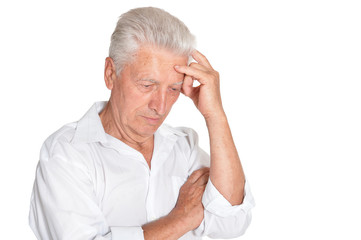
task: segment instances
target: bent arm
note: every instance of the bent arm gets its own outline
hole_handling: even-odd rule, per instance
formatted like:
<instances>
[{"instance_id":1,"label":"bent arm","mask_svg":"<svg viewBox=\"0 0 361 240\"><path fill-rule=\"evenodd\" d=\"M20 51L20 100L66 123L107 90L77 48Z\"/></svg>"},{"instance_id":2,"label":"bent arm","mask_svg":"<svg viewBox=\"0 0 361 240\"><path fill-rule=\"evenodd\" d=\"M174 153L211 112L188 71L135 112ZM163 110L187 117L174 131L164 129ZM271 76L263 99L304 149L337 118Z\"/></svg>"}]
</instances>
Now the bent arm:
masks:
<instances>
[{"instance_id":1,"label":"bent arm","mask_svg":"<svg viewBox=\"0 0 361 240\"><path fill-rule=\"evenodd\" d=\"M104 215L97 203L97 199L94 193L94 184L89 174L89 170L82 162L80 156L74 158L70 156L77 156L70 145L66 144L55 144L55 147L44 146L41 151L41 155L36 174L36 178L32 195L29 219L30 225L38 239L48 240L67 239L79 240L92 239L111 239L115 240L120 239L142 240L161 239L177 239L198 226L203 218L202 195L209 176L207 171L201 170L191 176L187 181L179 195L176 207L166 216L142 226L109 226ZM194 221L197 214L199 222ZM50 153L48 148L52 148ZM193 188L193 192L188 190Z\"/></svg>"},{"instance_id":2,"label":"bent arm","mask_svg":"<svg viewBox=\"0 0 361 240\"><path fill-rule=\"evenodd\" d=\"M211 157L210 172L210 179L222 195L233 205L242 203L245 178L235 145L233 141L231 133L226 116L223 109L221 98L219 73L213 69L207 58L198 51L194 51L192 55L197 62L193 62L188 66L175 66L175 70L185 75L182 91L185 95L191 98L198 109L204 117L207 125L210 139L210 153ZM201 84L197 87L193 87L193 80L196 80Z\"/></svg>"},{"instance_id":3,"label":"bent arm","mask_svg":"<svg viewBox=\"0 0 361 240\"><path fill-rule=\"evenodd\" d=\"M171 212L170 214L155 221L146 224L142 226L144 237L145 240L174 240L178 239L185 234L185 233L189 231L184 227L185 225L181 223L181 220L176 215Z\"/></svg>"},{"instance_id":4,"label":"bent arm","mask_svg":"<svg viewBox=\"0 0 361 240\"><path fill-rule=\"evenodd\" d=\"M226 116L224 112L212 115L211 117L205 118L209 134L210 142L210 157L211 161L210 168L210 178L213 184L224 197L233 205L238 205L242 203L244 195L245 178L242 166L232 137L231 132Z\"/></svg>"},{"instance_id":5,"label":"bent arm","mask_svg":"<svg viewBox=\"0 0 361 240\"><path fill-rule=\"evenodd\" d=\"M205 167L194 171L180 189L176 205L168 215L156 221L143 225L144 236L146 240L164 240L162 239L170 240L179 238L188 232L198 227L202 222L204 215L204 209L202 203L202 197L208 181L209 175L209 168Z\"/></svg>"},{"instance_id":6,"label":"bent arm","mask_svg":"<svg viewBox=\"0 0 361 240\"><path fill-rule=\"evenodd\" d=\"M209 179L202 198L202 203L204 207L204 219L197 229L193 230L193 234L200 237L203 236L207 236L213 238L234 238L243 235L247 229L251 221L252 216L251 211L255 204L247 179L245 182L242 204L236 205L232 205L218 190L214 185L211 179ZM195 131L187 128L188 141L191 147L191 156L189 160L190 167L189 172L191 172L202 167L210 166L210 156L198 146L198 137Z\"/></svg>"}]
</instances>

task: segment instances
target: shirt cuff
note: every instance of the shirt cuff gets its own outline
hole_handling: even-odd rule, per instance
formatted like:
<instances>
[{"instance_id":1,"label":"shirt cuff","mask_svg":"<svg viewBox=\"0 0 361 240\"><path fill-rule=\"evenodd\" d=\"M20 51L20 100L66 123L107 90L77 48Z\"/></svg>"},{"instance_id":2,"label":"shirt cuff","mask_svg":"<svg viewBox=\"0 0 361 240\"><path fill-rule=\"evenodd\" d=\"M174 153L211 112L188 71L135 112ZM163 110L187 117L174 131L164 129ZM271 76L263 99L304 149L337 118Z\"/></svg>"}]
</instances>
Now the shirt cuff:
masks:
<instances>
[{"instance_id":1,"label":"shirt cuff","mask_svg":"<svg viewBox=\"0 0 361 240\"><path fill-rule=\"evenodd\" d=\"M144 240L143 229L140 227L110 227L112 236L112 240L122 240L126 239L133 240Z\"/></svg>"},{"instance_id":2,"label":"shirt cuff","mask_svg":"<svg viewBox=\"0 0 361 240\"><path fill-rule=\"evenodd\" d=\"M209 178L204 194L202 198L202 203L205 209L215 215L222 217L234 216L240 211L247 213L254 207L255 203L249 187L248 181L245 182L244 197L242 204L232 206L216 188L213 184Z\"/></svg>"}]
</instances>

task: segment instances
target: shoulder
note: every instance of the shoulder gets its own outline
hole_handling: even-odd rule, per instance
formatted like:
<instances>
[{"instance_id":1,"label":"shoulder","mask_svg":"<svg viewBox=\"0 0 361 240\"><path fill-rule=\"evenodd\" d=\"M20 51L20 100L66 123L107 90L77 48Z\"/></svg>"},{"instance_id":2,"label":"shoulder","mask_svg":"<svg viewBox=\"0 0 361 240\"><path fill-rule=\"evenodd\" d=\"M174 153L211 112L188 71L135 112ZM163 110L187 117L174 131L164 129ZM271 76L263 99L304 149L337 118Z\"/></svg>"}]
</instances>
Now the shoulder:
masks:
<instances>
[{"instance_id":1,"label":"shoulder","mask_svg":"<svg viewBox=\"0 0 361 240\"><path fill-rule=\"evenodd\" d=\"M66 149L71 147L71 140L73 139L75 132L77 123L73 122L65 125L53 133L45 140L41 149L40 156L40 160L46 160L52 157L56 154L63 151L66 151Z\"/></svg>"},{"instance_id":2,"label":"shoulder","mask_svg":"<svg viewBox=\"0 0 361 240\"><path fill-rule=\"evenodd\" d=\"M198 135L196 131L194 129L186 127L173 127L167 124L163 124L160 128L160 132L164 134L165 135L172 135L176 137L177 138L177 142L184 145L187 145L192 148L196 145L198 144Z\"/></svg>"},{"instance_id":3,"label":"shoulder","mask_svg":"<svg viewBox=\"0 0 361 240\"><path fill-rule=\"evenodd\" d=\"M195 170L205 166L210 167L210 160L209 156L205 151L200 148L199 144L198 135L196 131L191 128L185 127L170 127L169 125L165 125L165 130L172 133L176 137L172 138L176 140L174 147L175 152L181 153L187 159L188 165L188 169L192 172Z\"/></svg>"}]
</instances>

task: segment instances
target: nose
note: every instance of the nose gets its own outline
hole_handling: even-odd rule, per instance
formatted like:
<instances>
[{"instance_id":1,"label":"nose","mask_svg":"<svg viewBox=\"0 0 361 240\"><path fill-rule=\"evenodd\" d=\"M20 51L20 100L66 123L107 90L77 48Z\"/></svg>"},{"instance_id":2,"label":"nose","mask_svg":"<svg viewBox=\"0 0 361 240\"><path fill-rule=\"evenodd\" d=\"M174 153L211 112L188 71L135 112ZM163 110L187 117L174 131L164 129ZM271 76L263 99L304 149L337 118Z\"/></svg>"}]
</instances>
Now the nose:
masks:
<instances>
[{"instance_id":1,"label":"nose","mask_svg":"<svg viewBox=\"0 0 361 240\"><path fill-rule=\"evenodd\" d=\"M167 91L165 90L159 89L153 93L151 101L149 103L149 108L156 112L157 114L162 116L163 115L166 113L167 101Z\"/></svg>"}]
</instances>

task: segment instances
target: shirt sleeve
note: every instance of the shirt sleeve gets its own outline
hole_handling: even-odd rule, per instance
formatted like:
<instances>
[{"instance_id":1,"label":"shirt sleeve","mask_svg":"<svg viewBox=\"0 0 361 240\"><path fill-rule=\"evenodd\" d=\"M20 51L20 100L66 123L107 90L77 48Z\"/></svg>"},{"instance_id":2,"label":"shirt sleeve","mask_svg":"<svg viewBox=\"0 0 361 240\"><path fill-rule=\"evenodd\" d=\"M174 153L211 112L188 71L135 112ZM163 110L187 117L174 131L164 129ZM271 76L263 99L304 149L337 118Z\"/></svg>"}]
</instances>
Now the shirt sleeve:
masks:
<instances>
[{"instance_id":1,"label":"shirt sleeve","mask_svg":"<svg viewBox=\"0 0 361 240\"><path fill-rule=\"evenodd\" d=\"M143 229L140 227L111 227L111 230L112 240L117 240L132 239L137 240L144 239Z\"/></svg>"},{"instance_id":2,"label":"shirt sleeve","mask_svg":"<svg viewBox=\"0 0 361 240\"><path fill-rule=\"evenodd\" d=\"M214 238L232 238L240 236L245 232L249 225L252 217L251 210L255 205L253 197L251 193L248 181L246 179L244 197L242 204L232 206L216 188L209 178L202 200L204 208L204 219L198 228L194 230L194 234L198 236L208 236Z\"/></svg>"},{"instance_id":3,"label":"shirt sleeve","mask_svg":"<svg viewBox=\"0 0 361 240\"><path fill-rule=\"evenodd\" d=\"M76 240L84 240L89 239L102 240L106 239L121 240L119 239L144 240L142 226L108 226L105 218L100 208L95 195L94 186L90 176L88 167L82 163L81 155L72 149L71 144L50 144L46 142L43 146L40 155L40 160L36 172L36 177L31 198L29 221L30 226L38 239L47 240L69 239Z\"/></svg>"},{"instance_id":4,"label":"shirt sleeve","mask_svg":"<svg viewBox=\"0 0 361 240\"><path fill-rule=\"evenodd\" d=\"M254 199L252 195L248 181L245 182L244 197L242 204L232 206L217 189L209 179L202 199L202 203L204 207L204 218L199 227L192 231L195 236L208 236L212 238L232 238L237 237L243 234L249 226L252 217L251 210L255 205ZM198 146L198 137L195 131L191 130L188 130L188 138L192 149L189 160L190 167L189 168L189 175L194 171L202 167L210 167L210 156Z\"/></svg>"}]
</instances>

